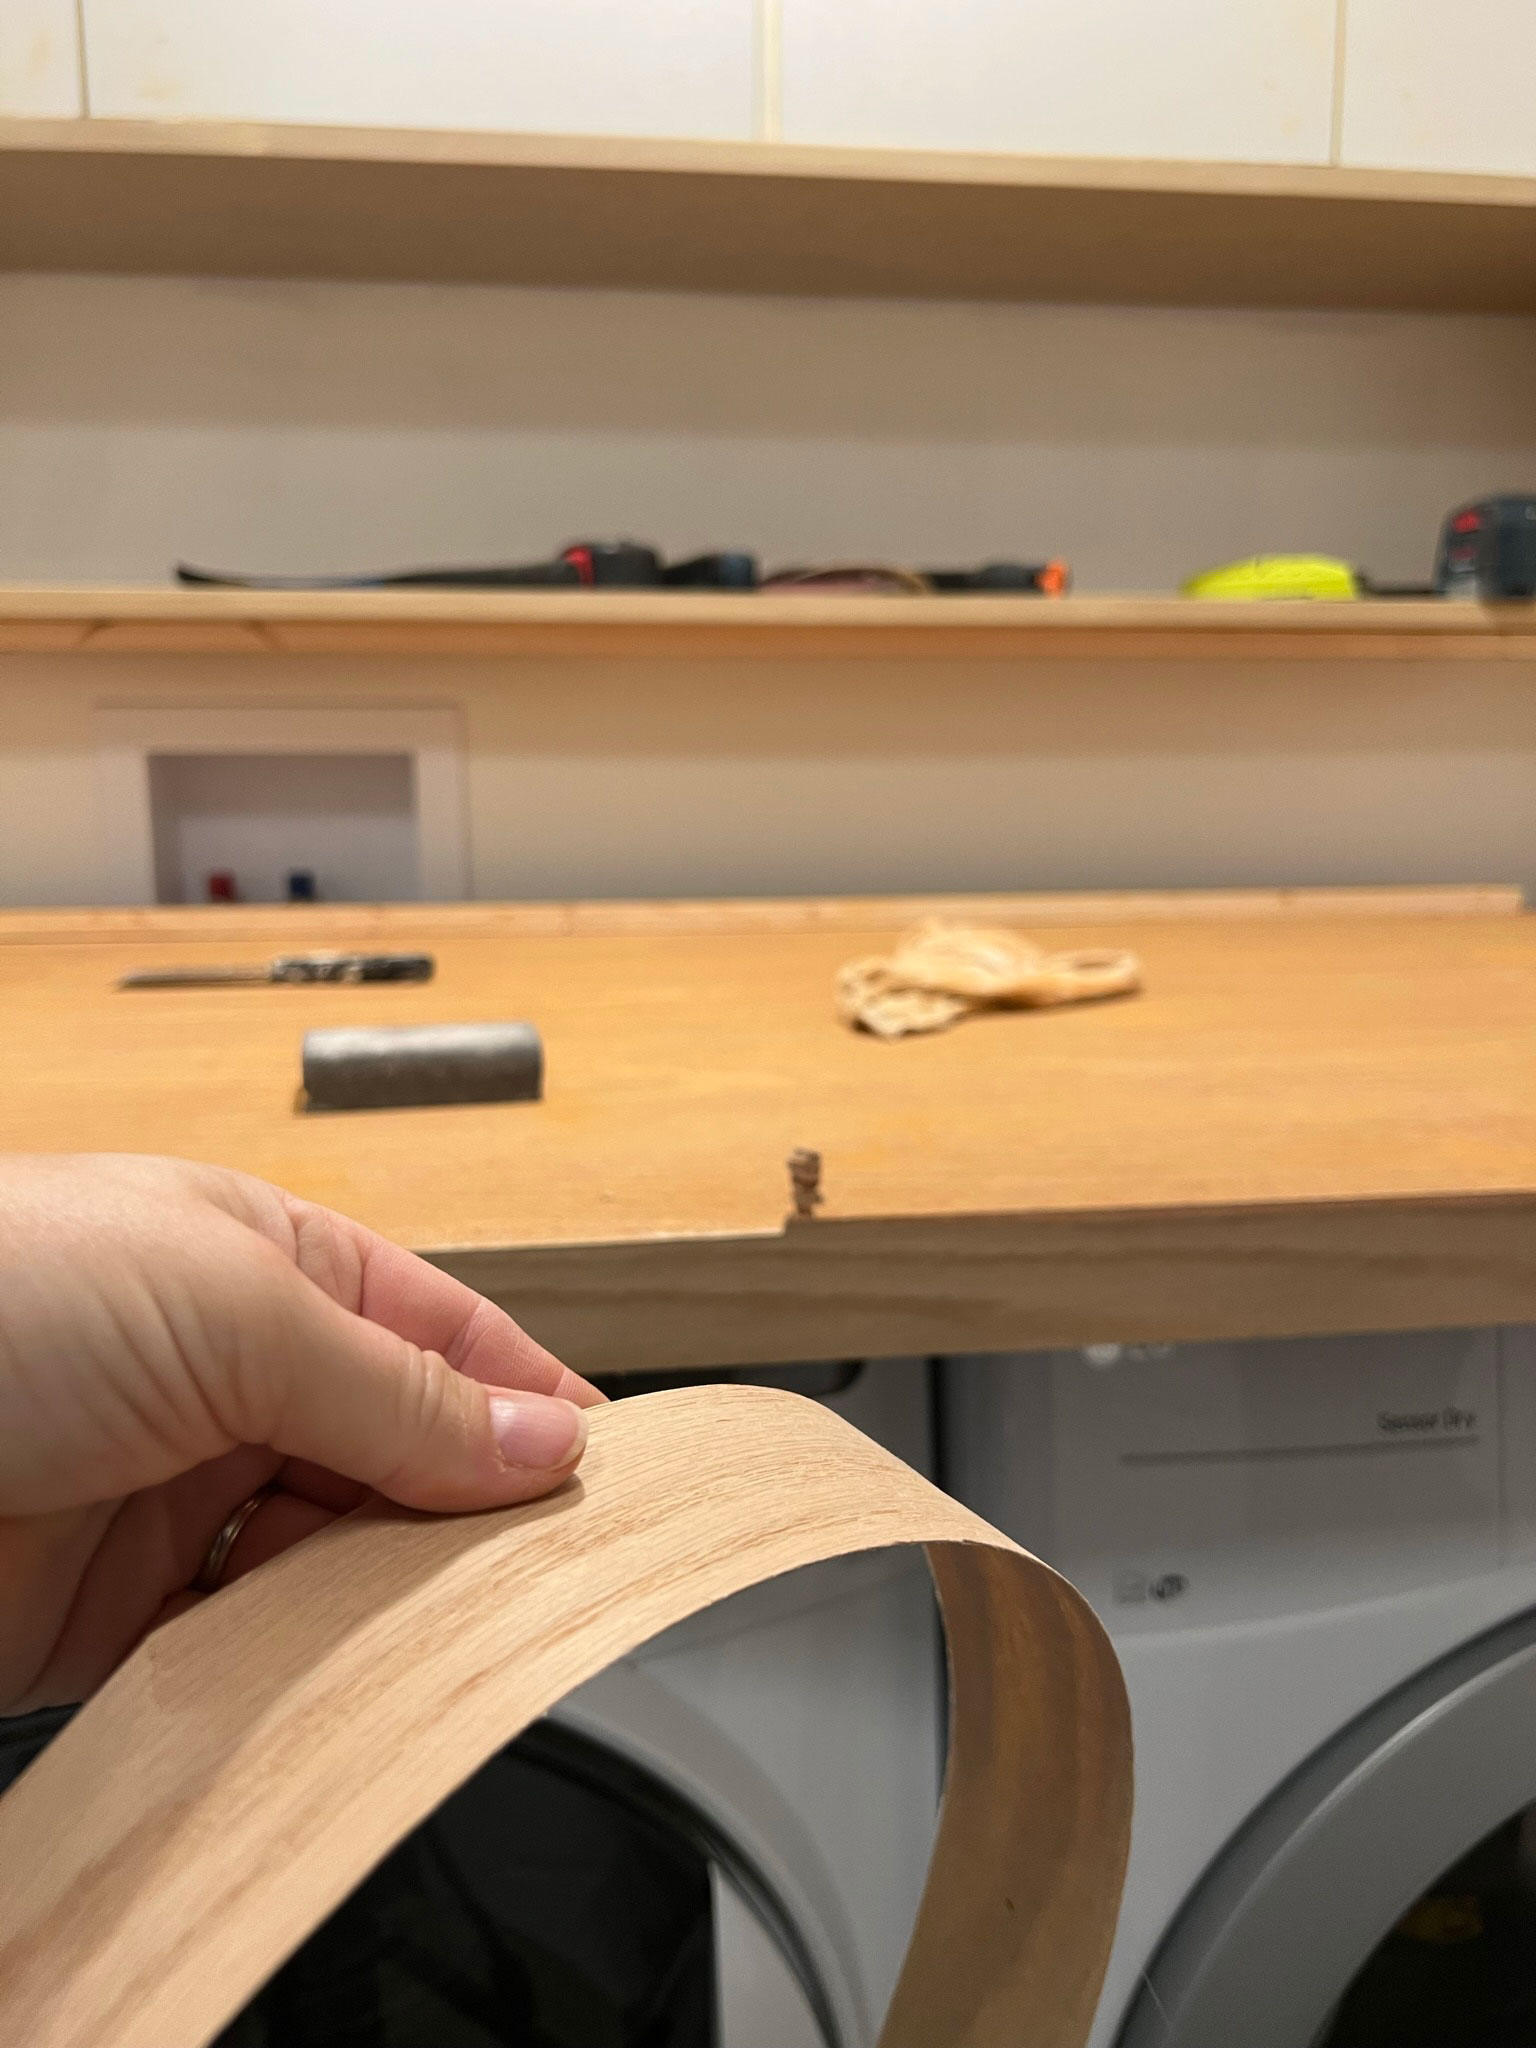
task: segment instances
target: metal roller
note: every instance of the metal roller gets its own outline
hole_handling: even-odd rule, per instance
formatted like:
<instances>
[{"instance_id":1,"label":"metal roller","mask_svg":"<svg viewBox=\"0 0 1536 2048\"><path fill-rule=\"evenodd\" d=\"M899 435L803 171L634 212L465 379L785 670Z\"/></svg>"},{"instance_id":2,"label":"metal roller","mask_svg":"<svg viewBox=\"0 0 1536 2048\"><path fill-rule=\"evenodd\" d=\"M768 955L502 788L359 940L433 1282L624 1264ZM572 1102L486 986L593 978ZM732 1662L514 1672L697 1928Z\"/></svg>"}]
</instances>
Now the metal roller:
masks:
<instances>
[{"instance_id":1,"label":"metal roller","mask_svg":"<svg viewBox=\"0 0 1536 2048\"><path fill-rule=\"evenodd\" d=\"M539 1099L542 1093L543 1053L538 1030L527 1022L333 1028L308 1032L303 1040L303 1082L310 1110L347 1110Z\"/></svg>"}]
</instances>

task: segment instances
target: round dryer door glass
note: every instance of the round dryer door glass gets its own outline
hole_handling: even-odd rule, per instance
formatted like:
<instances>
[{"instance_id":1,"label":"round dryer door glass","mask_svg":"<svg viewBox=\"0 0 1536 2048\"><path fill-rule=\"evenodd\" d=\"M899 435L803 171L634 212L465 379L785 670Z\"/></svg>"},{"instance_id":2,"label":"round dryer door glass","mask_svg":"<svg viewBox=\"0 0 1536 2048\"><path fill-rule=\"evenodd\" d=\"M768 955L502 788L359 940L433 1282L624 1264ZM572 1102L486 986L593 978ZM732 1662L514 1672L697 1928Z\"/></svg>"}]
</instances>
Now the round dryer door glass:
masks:
<instances>
[{"instance_id":1,"label":"round dryer door glass","mask_svg":"<svg viewBox=\"0 0 1536 2048\"><path fill-rule=\"evenodd\" d=\"M1536 2039L1536 1807L1531 1807L1491 1833L1440 1877L1400 1920L1359 1971L1316 2044L1316 2048L1529 2048Z\"/></svg>"},{"instance_id":2,"label":"round dryer door glass","mask_svg":"<svg viewBox=\"0 0 1536 2048\"><path fill-rule=\"evenodd\" d=\"M1152 1960L1116 2038L1117 2048L1443 2048L1529 2048L1536 2039L1536 1876L1532 1856L1536 1806L1536 1615L1534 1608L1475 1638L1408 1679L1318 1750L1255 1811L1207 1868Z\"/></svg>"},{"instance_id":3,"label":"round dryer door glass","mask_svg":"<svg viewBox=\"0 0 1536 2048\"><path fill-rule=\"evenodd\" d=\"M662 1781L577 1732L545 1722L505 1749L403 1841L305 1943L218 2038L216 2048L839 2048L819 2017L817 1986L804 1982L805 1959L744 1866Z\"/></svg>"}]
</instances>

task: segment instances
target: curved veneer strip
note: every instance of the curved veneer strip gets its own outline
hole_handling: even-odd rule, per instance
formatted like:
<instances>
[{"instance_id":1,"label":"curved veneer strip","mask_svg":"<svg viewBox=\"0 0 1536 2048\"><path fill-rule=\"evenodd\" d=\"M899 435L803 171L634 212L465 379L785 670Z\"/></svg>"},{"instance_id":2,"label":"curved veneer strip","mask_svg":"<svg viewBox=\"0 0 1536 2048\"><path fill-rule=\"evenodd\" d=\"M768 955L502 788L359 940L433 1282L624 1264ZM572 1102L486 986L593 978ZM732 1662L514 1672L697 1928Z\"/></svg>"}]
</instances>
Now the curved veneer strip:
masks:
<instances>
[{"instance_id":1,"label":"curved veneer strip","mask_svg":"<svg viewBox=\"0 0 1536 2048\"><path fill-rule=\"evenodd\" d=\"M1128 1836L1131 1782L1127 1705L1112 1650L1088 1607L1064 1581L825 1409L766 1389L710 1387L631 1400L596 1414L579 1482L530 1507L443 1520L380 1507L339 1523L153 1634L0 1803L0 2037L33 2048L199 2048L395 1844L511 1737L616 1658L703 1607L761 1580L831 1556L916 1541L927 1545L948 1631L953 1699L947 1790L926 1893L882 2039L883 2048L1077 2048L1087 2031L1113 1931Z\"/></svg>"}]
</instances>

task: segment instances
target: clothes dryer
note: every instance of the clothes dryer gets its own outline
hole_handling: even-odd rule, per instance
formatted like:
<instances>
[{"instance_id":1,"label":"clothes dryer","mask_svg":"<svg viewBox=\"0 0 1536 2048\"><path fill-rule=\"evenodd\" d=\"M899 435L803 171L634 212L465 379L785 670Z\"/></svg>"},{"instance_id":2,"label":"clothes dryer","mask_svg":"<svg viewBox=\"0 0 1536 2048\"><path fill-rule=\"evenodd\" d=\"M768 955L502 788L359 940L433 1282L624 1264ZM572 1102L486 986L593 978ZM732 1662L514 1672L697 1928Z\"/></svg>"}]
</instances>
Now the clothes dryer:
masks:
<instances>
[{"instance_id":1,"label":"clothes dryer","mask_svg":"<svg viewBox=\"0 0 1536 2048\"><path fill-rule=\"evenodd\" d=\"M1483 1330L1181 1346L1117 1346L948 1361L941 1400L943 1476L953 1492L1071 1577L1097 1608L1122 1658L1132 1705L1137 1789L1127 1893L1092 2048L1482 2048L1536 2039L1536 1888L1530 1884L1536 1792L1536 1344L1529 1330Z\"/></svg>"}]
</instances>

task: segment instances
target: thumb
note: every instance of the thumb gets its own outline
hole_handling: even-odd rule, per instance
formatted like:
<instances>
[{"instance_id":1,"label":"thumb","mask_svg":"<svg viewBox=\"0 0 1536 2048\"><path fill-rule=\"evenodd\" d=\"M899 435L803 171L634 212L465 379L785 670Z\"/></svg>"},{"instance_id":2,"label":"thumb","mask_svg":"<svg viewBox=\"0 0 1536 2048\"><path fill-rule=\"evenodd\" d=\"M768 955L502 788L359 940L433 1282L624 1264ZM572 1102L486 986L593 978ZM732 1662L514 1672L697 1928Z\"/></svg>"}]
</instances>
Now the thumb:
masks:
<instances>
[{"instance_id":1,"label":"thumb","mask_svg":"<svg viewBox=\"0 0 1536 2048\"><path fill-rule=\"evenodd\" d=\"M253 1413L239 1425L242 1436L362 1482L403 1505L430 1511L461 1511L511 1504L544 1494L563 1482L580 1459L587 1437L586 1411L561 1398L482 1383L454 1370L439 1353L420 1348L386 1328L348 1311L291 1268L293 1287L284 1291L283 1329L266 1337L255 1386L243 1361L242 1376Z\"/></svg>"}]
</instances>

